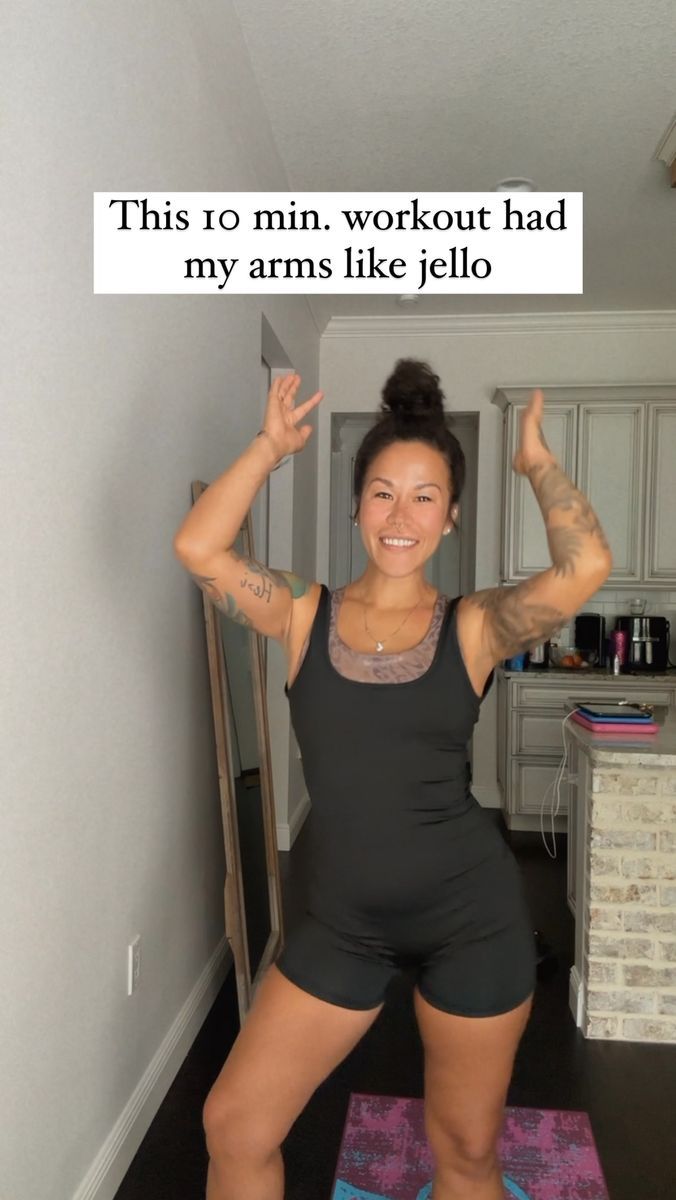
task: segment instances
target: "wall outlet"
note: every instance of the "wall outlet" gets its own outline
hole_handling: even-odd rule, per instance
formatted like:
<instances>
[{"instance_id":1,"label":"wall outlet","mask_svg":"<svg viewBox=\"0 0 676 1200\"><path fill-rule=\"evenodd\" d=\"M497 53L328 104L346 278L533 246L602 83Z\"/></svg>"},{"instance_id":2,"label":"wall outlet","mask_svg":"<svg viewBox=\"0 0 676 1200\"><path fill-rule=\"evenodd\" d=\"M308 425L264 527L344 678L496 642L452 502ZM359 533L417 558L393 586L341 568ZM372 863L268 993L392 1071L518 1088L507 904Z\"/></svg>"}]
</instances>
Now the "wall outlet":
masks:
<instances>
[{"instance_id":1,"label":"wall outlet","mask_svg":"<svg viewBox=\"0 0 676 1200\"><path fill-rule=\"evenodd\" d=\"M141 939L139 934L128 947L128 970L127 993L129 996L137 989L140 979L141 957Z\"/></svg>"}]
</instances>

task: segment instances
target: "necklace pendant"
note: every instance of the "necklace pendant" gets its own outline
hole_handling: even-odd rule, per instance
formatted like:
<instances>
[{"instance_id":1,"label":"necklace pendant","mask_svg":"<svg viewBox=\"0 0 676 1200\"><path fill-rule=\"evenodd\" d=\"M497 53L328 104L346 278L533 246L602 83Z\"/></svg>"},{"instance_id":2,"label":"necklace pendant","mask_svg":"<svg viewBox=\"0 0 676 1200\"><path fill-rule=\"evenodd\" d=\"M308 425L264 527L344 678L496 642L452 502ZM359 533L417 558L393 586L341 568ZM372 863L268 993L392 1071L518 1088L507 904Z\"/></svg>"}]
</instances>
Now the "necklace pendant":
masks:
<instances>
[{"instance_id":1,"label":"necklace pendant","mask_svg":"<svg viewBox=\"0 0 676 1200\"><path fill-rule=\"evenodd\" d=\"M379 641L376 644L376 651L380 653L383 649L383 643Z\"/></svg>"}]
</instances>

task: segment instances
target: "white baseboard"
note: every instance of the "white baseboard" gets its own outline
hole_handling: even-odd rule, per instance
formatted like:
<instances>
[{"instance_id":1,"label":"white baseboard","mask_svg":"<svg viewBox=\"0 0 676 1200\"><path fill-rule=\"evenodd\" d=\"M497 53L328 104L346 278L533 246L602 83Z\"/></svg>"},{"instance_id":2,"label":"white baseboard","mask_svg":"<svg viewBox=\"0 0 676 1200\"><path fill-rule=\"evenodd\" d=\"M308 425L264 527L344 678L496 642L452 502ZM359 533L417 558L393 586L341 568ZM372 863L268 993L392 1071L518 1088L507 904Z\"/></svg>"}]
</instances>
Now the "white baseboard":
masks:
<instances>
[{"instance_id":1,"label":"white baseboard","mask_svg":"<svg viewBox=\"0 0 676 1200\"><path fill-rule=\"evenodd\" d=\"M113 1200L128 1169L152 1122L187 1055L233 963L232 950L224 935L175 1019L74 1196L72 1200Z\"/></svg>"},{"instance_id":2,"label":"white baseboard","mask_svg":"<svg viewBox=\"0 0 676 1200\"><path fill-rule=\"evenodd\" d=\"M276 829L277 833L277 847L279 851L287 851L291 849L298 835L311 808L311 802L306 790L304 790L301 800L295 809L290 822L286 823L277 823Z\"/></svg>"}]
</instances>

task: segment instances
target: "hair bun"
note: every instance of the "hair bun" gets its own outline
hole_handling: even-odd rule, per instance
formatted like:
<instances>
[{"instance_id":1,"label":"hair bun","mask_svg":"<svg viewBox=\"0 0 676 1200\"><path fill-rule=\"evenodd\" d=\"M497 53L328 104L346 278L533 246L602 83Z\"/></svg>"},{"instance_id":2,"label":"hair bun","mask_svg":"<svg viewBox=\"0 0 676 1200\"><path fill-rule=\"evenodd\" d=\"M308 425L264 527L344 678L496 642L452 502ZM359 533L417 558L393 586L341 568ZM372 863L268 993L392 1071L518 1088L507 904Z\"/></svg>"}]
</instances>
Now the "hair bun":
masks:
<instances>
[{"instance_id":1,"label":"hair bun","mask_svg":"<svg viewBox=\"0 0 676 1200\"><path fill-rule=\"evenodd\" d=\"M427 363L412 358L402 359L398 360L382 391L381 413L391 414L404 421L443 418L443 408L444 394L439 385L440 380Z\"/></svg>"}]
</instances>

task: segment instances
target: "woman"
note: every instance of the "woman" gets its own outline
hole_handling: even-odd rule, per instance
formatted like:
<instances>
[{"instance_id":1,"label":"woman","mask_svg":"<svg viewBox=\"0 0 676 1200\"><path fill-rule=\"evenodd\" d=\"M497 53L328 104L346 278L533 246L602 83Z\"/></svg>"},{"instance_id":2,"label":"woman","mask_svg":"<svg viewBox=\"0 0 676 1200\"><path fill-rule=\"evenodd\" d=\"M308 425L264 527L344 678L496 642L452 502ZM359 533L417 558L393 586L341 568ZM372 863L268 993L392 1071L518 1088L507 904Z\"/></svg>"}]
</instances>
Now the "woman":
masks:
<instances>
[{"instance_id":1,"label":"woman","mask_svg":"<svg viewBox=\"0 0 676 1200\"><path fill-rule=\"evenodd\" d=\"M261 981L248 1017L205 1103L203 1117L209 1156L206 1200L283 1200L282 1142L313 1092L352 1049L379 1015L388 979L403 966L415 968L414 1006L424 1047L426 1132L435 1160L433 1200L501 1200L504 1191L497 1149L515 1054L531 1010L535 973L533 934L513 853L469 790L466 774L467 744L496 663L548 638L601 586L611 570L611 553L591 506L560 469L541 432L542 392L535 391L522 416L514 470L529 477L545 519L553 566L511 588L490 588L450 601L425 581L425 563L454 528L465 473L462 449L446 425L439 381L426 363L401 359L384 387L380 418L364 439L355 461L355 516L369 560L363 576L331 594L326 586L240 558L231 547L265 477L287 455L303 450L313 427L300 421L321 401L322 391L293 408L300 381L294 374L275 380L270 390L263 429L231 467L202 494L175 537L175 552L200 586L228 616L281 643L288 659L287 694L312 804L312 878L307 913Z\"/></svg>"}]
</instances>

